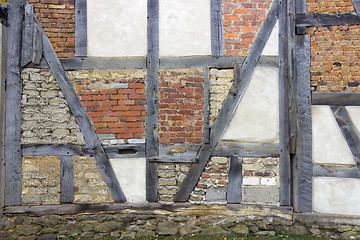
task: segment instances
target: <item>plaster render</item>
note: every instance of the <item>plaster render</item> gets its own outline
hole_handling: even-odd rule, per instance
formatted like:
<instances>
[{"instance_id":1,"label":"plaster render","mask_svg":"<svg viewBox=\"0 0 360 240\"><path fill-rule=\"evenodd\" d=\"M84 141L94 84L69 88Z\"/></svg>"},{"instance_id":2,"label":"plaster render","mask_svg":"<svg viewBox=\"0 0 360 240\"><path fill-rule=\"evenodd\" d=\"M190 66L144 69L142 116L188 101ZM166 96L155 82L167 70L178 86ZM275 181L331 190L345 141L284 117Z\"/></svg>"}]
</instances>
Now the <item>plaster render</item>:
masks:
<instances>
[{"instance_id":1,"label":"plaster render","mask_svg":"<svg viewBox=\"0 0 360 240\"><path fill-rule=\"evenodd\" d=\"M143 56L146 56L147 50L147 0L117 1L119 0L112 0L102 1L100 7L99 2L93 0L88 0L87 3L88 51L88 56L99 57Z\"/></svg>"},{"instance_id":2,"label":"plaster render","mask_svg":"<svg viewBox=\"0 0 360 240\"><path fill-rule=\"evenodd\" d=\"M279 33L278 28L278 20L269 38L267 43L266 44L262 53L263 56L277 56L279 55L278 46L279 45L278 40Z\"/></svg>"},{"instance_id":3,"label":"plaster render","mask_svg":"<svg viewBox=\"0 0 360 240\"><path fill-rule=\"evenodd\" d=\"M325 106L314 105L312 108L312 127L313 131L312 140L312 146L313 161L317 163L348 164L355 164L354 158L347 144L335 119L329 106Z\"/></svg>"},{"instance_id":4,"label":"plaster render","mask_svg":"<svg viewBox=\"0 0 360 240\"><path fill-rule=\"evenodd\" d=\"M110 162L114 170L116 176L125 195L128 202L139 203L146 202L146 158L118 158L116 159L110 159Z\"/></svg>"},{"instance_id":5,"label":"plaster render","mask_svg":"<svg viewBox=\"0 0 360 240\"><path fill-rule=\"evenodd\" d=\"M319 177L315 177L313 180L313 209L315 212L322 213L336 214L347 215L360 215L360 208L358 202L360 195L360 179L338 178Z\"/></svg>"},{"instance_id":6,"label":"plaster render","mask_svg":"<svg viewBox=\"0 0 360 240\"><path fill-rule=\"evenodd\" d=\"M171 0L159 0L160 15L159 18L160 30L159 34L160 48L160 56L179 56L202 55L211 55L211 38L210 15L210 0L199 0L195 1L189 0L179 0L175 1Z\"/></svg>"},{"instance_id":7,"label":"plaster render","mask_svg":"<svg viewBox=\"0 0 360 240\"><path fill-rule=\"evenodd\" d=\"M238 105L234 115L221 139L223 141L250 142L279 142L279 99L278 70L277 68L267 67L256 67L250 83L242 99Z\"/></svg>"}]
</instances>

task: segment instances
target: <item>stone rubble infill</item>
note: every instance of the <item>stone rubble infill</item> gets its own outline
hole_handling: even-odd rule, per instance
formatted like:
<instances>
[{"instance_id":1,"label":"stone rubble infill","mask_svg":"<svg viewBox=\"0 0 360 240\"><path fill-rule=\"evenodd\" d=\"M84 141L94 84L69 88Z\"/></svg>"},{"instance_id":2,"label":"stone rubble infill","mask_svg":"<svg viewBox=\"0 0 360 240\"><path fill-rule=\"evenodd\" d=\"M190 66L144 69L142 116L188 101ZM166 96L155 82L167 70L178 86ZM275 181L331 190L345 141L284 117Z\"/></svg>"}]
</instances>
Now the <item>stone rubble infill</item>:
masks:
<instances>
[{"instance_id":1,"label":"stone rubble infill","mask_svg":"<svg viewBox=\"0 0 360 240\"><path fill-rule=\"evenodd\" d=\"M314 236L337 239L356 239L360 237L360 227L358 220L338 219L314 214L303 218L301 214L293 214L291 208L245 206L235 205L202 207L198 206L178 207L141 207L134 210L134 206L128 208L124 206L115 211L116 205L113 209L100 211L96 214L91 211L74 214L68 214L58 215L54 213L44 214L34 212L26 214L17 208L18 214L11 214L9 208L5 210L5 214L0 223L0 239L66 239L71 238L94 239L102 239L106 236L126 238L174 235L179 236L197 234L211 235L220 234L229 234L233 233L272 236L279 233ZM99 205L99 208L106 209L106 207ZM295 216L295 221L291 220ZM66 205L65 209L70 206Z\"/></svg>"}]
</instances>

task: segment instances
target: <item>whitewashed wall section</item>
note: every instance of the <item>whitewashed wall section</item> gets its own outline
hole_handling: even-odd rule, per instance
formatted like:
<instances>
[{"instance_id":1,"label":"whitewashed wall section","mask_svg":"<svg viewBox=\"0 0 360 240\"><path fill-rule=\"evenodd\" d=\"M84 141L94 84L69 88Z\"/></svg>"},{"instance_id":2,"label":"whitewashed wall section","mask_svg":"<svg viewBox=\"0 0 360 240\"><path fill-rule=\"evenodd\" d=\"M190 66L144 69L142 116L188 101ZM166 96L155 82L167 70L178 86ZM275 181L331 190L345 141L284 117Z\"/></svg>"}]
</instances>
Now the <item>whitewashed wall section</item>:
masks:
<instances>
[{"instance_id":1,"label":"whitewashed wall section","mask_svg":"<svg viewBox=\"0 0 360 240\"><path fill-rule=\"evenodd\" d=\"M221 138L222 141L243 142L258 142L275 143L279 142L279 73L278 68L261 66L262 67L256 67L249 85L243 97L238 105L233 117Z\"/></svg>"},{"instance_id":2,"label":"whitewashed wall section","mask_svg":"<svg viewBox=\"0 0 360 240\"><path fill-rule=\"evenodd\" d=\"M137 203L146 202L146 158L117 158L115 159L110 159L110 162L117 178L124 193L128 202L133 203Z\"/></svg>"},{"instance_id":3,"label":"whitewashed wall section","mask_svg":"<svg viewBox=\"0 0 360 240\"><path fill-rule=\"evenodd\" d=\"M313 162L317 164L325 164L328 166L342 166L343 168L356 166L354 158L345 140L329 106L318 106L316 105L312 107L313 148ZM322 177L313 177L313 211L318 213L347 215L360 216L360 207L359 203L360 195L360 179L348 178ZM348 106L346 107L351 119L358 131L360 130L360 107L354 106Z\"/></svg>"},{"instance_id":4,"label":"whitewashed wall section","mask_svg":"<svg viewBox=\"0 0 360 240\"><path fill-rule=\"evenodd\" d=\"M88 47L88 56L97 57L109 57L146 56L147 50L147 0L129 0L125 1L111 0L104 1L100 3L94 0L87 0L87 7ZM159 0L159 20L160 56L167 56L211 55L210 5L210 0L199 0L195 1L187 0Z\"/></svg>"}]
</instances>

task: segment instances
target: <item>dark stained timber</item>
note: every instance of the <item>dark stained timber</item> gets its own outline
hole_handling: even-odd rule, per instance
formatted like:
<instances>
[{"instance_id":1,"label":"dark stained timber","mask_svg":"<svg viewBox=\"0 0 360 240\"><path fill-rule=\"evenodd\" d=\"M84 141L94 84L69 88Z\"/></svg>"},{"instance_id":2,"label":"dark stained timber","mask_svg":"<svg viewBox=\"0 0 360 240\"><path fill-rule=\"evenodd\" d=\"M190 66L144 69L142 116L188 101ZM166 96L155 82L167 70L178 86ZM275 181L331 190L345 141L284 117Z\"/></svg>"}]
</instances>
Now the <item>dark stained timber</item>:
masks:
<instances>
[{"instance_id":1,"label":"dark stained timber","mask_svg":"<svg viewBox=\"0 0 360 240\"><path fill-rule=\"evenodd\" d=\"M60 203L72 203L74 200L74 167L73 156L61 156L60 159Z\"/></svg>"},{"instance_id":2,"label":"dark stained timber","mask_svg":"<svg viewBox=\"0 0 360 240\"><path fill-rule=\"evenodd\" d=\"M222 4L222 0L210 0L211 23L211 48L212 56L223 56L223 31Z\"/></svg>"},{"instance_id":3,"label":"dark stained timber","mask_svg":"<svg viewBox=\"0 0 360 240\"><path fill-rule=\"evenodd\" d=\"M315 27L329 26L350 25L359 25L360 23L360 17L357 13L353 12L349 12L345 13L334 14L324 13L302 14L297 14L296 17L296 25L301 26L310 27L314 26Z\"/></svg>"},{"instance_id":4,"label":"dark stained timber","mask_svg":"<svg viewBox=\"0 0 360 240\"><path fill-rule=\"evenodd\" d=\"M360 106L360 93L358 92L313 92L312 95L312 105L322 105L341 106Z\"/></svg>"},{"instance_id":5,"label":"dark stained timber","mask_svg":"<svg viewBox=\"0 0 360 240\"><path fill-rule=\"evenodd\" d=\"M331 106L331 109L336 120L345 139L353 155L359 169L360 169L360 138L358 132L351 119L345 107Z\"/></svg>"},{"instance_id":6,"label":"dark stained timber","mask_svg":"<svg viewBox=\"0 0 360 240\"><path fill-rule=\"evenodd\" d=\"M25 6L24 22L22 26L23 27L22 34L22 49L21 62L21 66L25 66L26 65L32 61L33 49L33 21L33 6L29 4Z\"/></svg>"},{"instance_id":7,"label":"dark stained timber","mask_svg":"<svg viewBox=\"0 0 360 240\"><path fill-rule=\"evenodd\" d=\"M327 177L348 178L355 178L360 179L360 172L359 167L355 166L337 165L339 166L329 165L313 164L313 176L316 177Z\"/></svg>"},{"instance_id":8,"label":"dark stained timber","mask_svg":"<svg viewBox=\"0 0 360 240\"><path fill-rule=\"evenodd\" d=\"M76 57L86 57L87 55L87 0L76 0L75 3L75 53Z\"/></svg>"},{"instance_id":9,"label":"dark stained timber","mask_svg":"<svg viewBox=\"0 0 360 240\"><path fill-rule=\"evenodd\" d=\"M115 202L125 202L126 200L125 196L121 189L120 185L111 166L108 158L96 135L88 117L84 109L69 80L67 75L60 62L48 38L41 27L42 33L43 49L43 53L47 63L52 72L65 99L85 139L87 148L95 152L94 156L98 167L112 195ZM40 25L34 15L35 20L40 28Z\"/></svg>"},{"instance_id":10,"label":"dark stained timber","mask_svg":"<svg viewBox=\"0 0 360 240\"><path fill-rule=\"evenodd\" d=\"M41 30L38 25L34 25L33 39L32 56L32 63L36 65L38 65L41 63L42 55L42 37Z\"/></svg>"},{"instance_id":11,"label":"dark stained timber","mask_svg":"<svg viewBox=\"0 0 360 240\"><path fill-rule=\"evenodd\" d=\"M272 5L272 6L249 52L241 68L240 80L235 80L234 83L230 89L226 99L211 130L210 137L210 143L202 146L198 154L199 163L194 163L190 169L188 174L181 186L178 192L175 196L174 201L181 202L187 201L209 159L213 152L222 134L233 115L238 102L240 101L249 83L254 70L259 60L266 43L276 23L278 16L278 3L276 0Z\"/></svg>"},{"instance_id":12,"label":"dark stained timber","mask_svg":"<svg viewBox=\"0 0 360 240\"><path fill-rule=\"evenodd\" d=\"M203 116L204 120L203 121L203 142L204 144L208 144L209 143L210 133L210 72L209 68L205 68L204 71L204 81L203 100Z\"/></svg>"},{"instance_id":13,"label":"dark stained timber","mask_svg":"<svg viewBox=\"0 0 360 240\"><path fill-rule=\"evenodd\" d=\"M4 146L5 152L5 193L4 206L15 206L21 204L22 166L21 141L22 136L21 131L22 118L21 103L22 86L21 77L21 58L22 36L22 27L24 8L24 2L19 0L9 0L8 2L11 6L8 12L8 21L9 25L7 28L7 49L6 72L6 94L5 109L6 113L5 120L5 142Z\"/></svg>"},{"instance_id":14,"label":"dark stained timber","mask_svg":"<svg viewBox=\"0 0 360 240\"><path fill-rule=\"evenodd\" d=\"M296 37L296 61L297 91L296 102L297 104L298 118L297 141L295 161L293 179L294 182L293 187L294 191L293 192L294 199L293 203L294 207L297 212L312 212L312 131L311 108L310 70L310 35L301 35Z\"/></svg>"},{"instance_id":15,"label":"dark stained timber","mask_svg":"<svg viewBox=\"0 0 360 240\"><path fill-rule=\"evenodd\" d=\"M227 203L241 203L242 197L242 192L241 188L242 184L242 158L238 157L231 157L230 164L230 168L228 176L227 198Z\"/></svg>"},{"instance_id":16,"label":"dark stained timber","mask_svg":"<svg viewBox=\"0 0 360 240\"><path fill-rule=\"evenodd\" d=\"M146 160L146 195L147 201L154 202L152 201L157 201L157 171L156 164L150 162L150 158L158 156L159 149L158 136L159 125L158 121L159 113L159 95L158 91L159 71L159 0L148 0L147 3L148 18L147 25L147 45L148 49L147 56L147 72L146 105Z\"/></svg>"},{"instance_id":17,"label":"dark stained timber","mask_svg":"<svg viewBox=\"0 0 360 240\"><path fill-rule=\"evenodd\" d=\"M360 0L352 0L353 5L355 10L358 15L360 15Z\"/></svg>"}]
</instances>

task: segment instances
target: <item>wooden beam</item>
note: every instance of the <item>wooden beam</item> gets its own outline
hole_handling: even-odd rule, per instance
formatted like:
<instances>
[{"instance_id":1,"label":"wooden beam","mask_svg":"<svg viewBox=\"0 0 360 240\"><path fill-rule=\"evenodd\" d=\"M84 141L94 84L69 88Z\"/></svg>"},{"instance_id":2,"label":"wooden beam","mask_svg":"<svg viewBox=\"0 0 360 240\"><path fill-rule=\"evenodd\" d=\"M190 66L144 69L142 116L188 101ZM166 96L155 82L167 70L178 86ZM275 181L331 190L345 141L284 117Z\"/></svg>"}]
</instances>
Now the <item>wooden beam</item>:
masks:
<instances>
[{"instance_id":1,"label":"wooden beam","mask_svg":"<svg viewBox=\"0 0 360 240\"><path fill-rule=\"evenodd\" d=\"M241 203L242 199L242 158L238 157L231 157L230 163L230 167L228 176L227 197L227 203Z\"/></svg>"},{"instance_id":2,"label":"wooden beam","mask_svg":"<svg viewBox=\"0 0 360 240\"><path fill-rule=\"evenodd\" d=\"M50 42L43 29L41 27L44 55L45 59L53 75L56 80L61 91L82 133L85 139L87 148L95 152L94 156L98 167L112 195L115 202L125 202L126 199L115 174L111 166L108 158L98 138L86 113L82 106L80 100L72 86L65 71L62 66ZM34 14L35 22L40 26Z\"/></svg>"},{"instance_id":3,"label":"wooden beam","mask_svg":"<svg viewBox=\"0 0 360 240\"><path fill-rule=\"evenodd\" d=\"M303 14L297 14L296 17L296 26L313 27L331 26L348 25L359 25L360 23L360 17L357 13L353 12L347 12L345 13L331 14L327 13L323 13Z\"/></svg>"},{"instance_id":4,"label":"wooden beam","mask_svg":"<svg viewBox=\"0 0 360 240\"><path fill-rule=\"evenodd\" d=\"M5 168L4 149L4 145L5 111L5 74L6 52L6 28L0 23L0 218L4 217L2 214L4 205L5 183Z\"/></svg>"},{"instance_id":5,"label":"wooden beam","mask_svg":"<svg viewBox=\"0 0 360 240\"><path fill-rule=\"evenodd\" d=\"M33 49L33 24L33 7L31 4L27 4L25 7L24 22L22 25L22 47L21 62L21 66L25 66L26 65L32 61Z\"/></svg>"},{"instance_id":6,"label":"wooden beam","mask_svg":"<svg viewBox=\"0 0 360 240\"><path fill-rule=\"evenodd\" d=\"M151 157L149 158L149 162L154 163L194 163L198 162L198 158L195 156L191 157L187 156L159 156L157 157Z\"/></svg>"},{"instance_id":7,"label":"wooden beam","mask_svg":"<svg viewBox=\"0 0 360 240\"><path fill-rule=\"evenodd\" d=\"M311 101L312 101L312 105L323 105L342 106L360 106L360 93L358 92L312 92L312 96Z\"/></svg>"},{"instance_id":8,"label":"wooden beam","mask_svg":"<svg viewBox=\"0 0 360 240\"><path fill-rule=\"evenodd\" d=\"M353 165L337 165L329 164L331 165L322 164L318 164L314 163L313 166L313 176L316 177L326 177L347 178L355 178L360 179L360 171L358 167Z\"/></svg>"},{"instance_id":9,"label":"wooden beam","mask_svg":"<svg viewBox=\"0 0 360 240\"><path fill-rule=\"evenodd\" d=\"M148 20L147 25L147 45L148 49L147 56L147 66L146 111L147 114L146 119L146 160L147 158L146 167L146 195L147 201L153 202L158 200L157 197L157 171L156 164L150 162L150 158L158 156L159 150L158 136L159 124L158 120L159 114L159 94L158 90L159 74L159 0L148 0L147 3Z\"/></svg>"},{"instance_id":10,"label":"wooden beam","mask_svg":"<svg viewBox=\"0 0 360 240\"><path fill-rule=\"evenodd\" d=\"M291 133L295 134L292 130L294 129L290 111L294 109L292 104L291 97L293 93L291 90L291 82L290 69L291 67L289 63L291 61L290 54L292 50L289 38L290 32L290 20L288 15L288 11L290 0L280 0L279 25L279 98L279 120L280 132L279 130L280 138L280 162L279 166L280 184L280 205L285 206L289 206L291 202L290 199L291 194L290 189L290 156L291 148Z\"/></svg>"},{"instance_id":11,"label":"wooden beam","mask_svg":"<svg viewBox=\"0 0 360 240\"><path fill-rule=\"evenodd\" d=\"M23 156L63 156L84 155L91 155L95 154L95 152L89 150L84 147L74 145L66 144L68 145L60 144L41 144L33 145L35 144L31 144L27 145L22 145L22 150Z\"/></svg>"},{"instance_id":12,"label":"wooden beam","mask_svg":"<svg viewBox=\"0 0 360 240\"><path fill-rule=\"evenodd\" d=\"M73 156L61 156L60 159L60 203L72 203L74 200L74 165Z\"/></svg>"},{"instance_id":13,"label":"wooden beam","mask_svg":"<svg viewBox=\"0 0 360 240\"><path fill-rule=\"evenodd\" d=\"M331 109L334 116L346 141L354 157L355 161L360 169L360 138L358 132L351 119L345 107L333 106L331 106Z\"/></svg>"},{"instance_id":14,"label":"wooden beam","mask_svg":"<svg viewBox=\"0 0 360 240\"><path fill-rule=\"evenodd\" d=\"M270 157L279 156L280 154L280 149L279 144L275 143L240 143L226 142L222 142L220 141L213 152L213 156L219 156L228 157L232 156L247 157Z\"/></svg>"},{"instance_id":15,"label":"wooden beam","mask_svg":"<svg viewBox=\"0 0 360 240\"><path fill-rule=\"evenodd\" d=\"M211 48L212 56L223 56L223 29L222 8L222 0L210 0L210 6L211 26Z\"/></svg>"},{"instance_id":16,"label":"wooden beam","mask_svg":"<svg viewBox=\"0 0 360 240\"><path fill-rule=\"evenodd\" d=\"M310 35L299 35L296 39L296 52L295 59L297 86L297 93L296 100L298 115L297 143L296 147L295 166L293 166L293 205L296 212L312 212L312 129L311 106L310 71Z\"/></svg>"},{"instance_id":17,"label":"wooden beam","mask_svg":"<svg viewBox=\"0 0 360 240\"><path fill-rule=\"evenodd\" d=\"M76 57L86 57L87 55L87 0L75 0L75 53Z\"/></svg>"},{"instance_id":18,"label":"wooden beam","mask_svg":"<svg viewBox=\"0 0 360 240\"><path fill-rule=\"evenodd\" d=\"M358 15L360 14L360 0L352 0L353 5L355 10Z\"/></svg>"},{"instance_id":19,"label":"wooden beam","mask_svg":"<svg viewBox=\"0 0 360 240\"><path fill-rule=\"evenodd\" d=\"M227 125L234 113L237 105L241 99L249 83L254 70L259 60L266 43L276 23L278 16L278 2L275 1L266 17L262 26L241 68L240 80L235 80L234 83L230 89L226 99L211 130L210 143L202 146L198 154L199 159L199 163L194 163L190 169L188 174L184 181L180 187L179 191L175 196L175 201L183 202L187 200L198 181L201 174L217 144Z\"/></svg>"},{"instance_id":20,"label":"wooden beam","mask_svg":"<svg viewBox=\"0 0 360 240\"><path fill-rule=\"evenodd\" d=\"M8 17L7 21L9 25L7 28L7 50L6 73L6 93L5 110L6 114L5 119L5 199L5 206L21 205L22 179L22 165L21 142L22 133L21 132L22 117L21 104L22 85L21 76L21 58L22 36L22 26L24 11L24 4L22 1L14 0L9 0L8 2L11 6L8 12Z\"/></svg>"},{"instance_id":21,"label":"wooden beam","mask_svg":"<svg viewBox=\"0 0 360 240\"><path fill-rule=\"evenodd\" d=\"M32 63L36 65L38 65L41 63L42 55L42 37L41 30L38 25L34 25L33 35L32 58Z\"/></svg>"},{"instance_id":22,"label":"wooden beam","mask_svg":"<svg viewBox=\"0 0 360 240\"><path fill-rule=\"evenodd\" d=\"M124 144L124 145L104 146L105 151L109 158L132 158L145 157L145 144Z\"/></svg>"},{"instance_id":23,"label":"wooden beam","mask_svg":"<svg viewBox=\"0 0 360 240\"><path fill-rule=\"evenodd\" d=\"M209 68L205 68L204 71L204 80L203 99L203 142L204 144L208 144L210 139L210 72Z\"/></svg>"}]
</instances>

